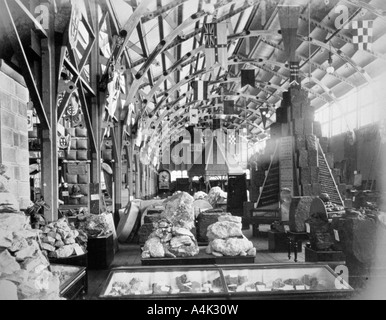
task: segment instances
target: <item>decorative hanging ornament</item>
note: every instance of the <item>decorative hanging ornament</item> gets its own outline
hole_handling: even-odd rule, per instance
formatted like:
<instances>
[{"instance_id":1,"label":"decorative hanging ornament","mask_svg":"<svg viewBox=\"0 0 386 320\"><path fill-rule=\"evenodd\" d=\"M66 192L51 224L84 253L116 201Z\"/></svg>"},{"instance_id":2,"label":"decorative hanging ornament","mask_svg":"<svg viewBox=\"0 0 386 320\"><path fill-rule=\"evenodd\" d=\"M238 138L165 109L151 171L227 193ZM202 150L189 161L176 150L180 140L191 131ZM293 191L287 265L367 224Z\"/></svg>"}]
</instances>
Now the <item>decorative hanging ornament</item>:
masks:
<instances>
[{"instance_id":1,"label":"decorative hanging ornament","mask_svg":"<svg viewBox=\"0 0 386 320\"><path fill-rule=\"evenodd\" d=\"M67 136L60 135L58 138L58 145L61 150L68 150L70 147L71 139L71 135L67 135Z\"/></svg>"}]
</instances>

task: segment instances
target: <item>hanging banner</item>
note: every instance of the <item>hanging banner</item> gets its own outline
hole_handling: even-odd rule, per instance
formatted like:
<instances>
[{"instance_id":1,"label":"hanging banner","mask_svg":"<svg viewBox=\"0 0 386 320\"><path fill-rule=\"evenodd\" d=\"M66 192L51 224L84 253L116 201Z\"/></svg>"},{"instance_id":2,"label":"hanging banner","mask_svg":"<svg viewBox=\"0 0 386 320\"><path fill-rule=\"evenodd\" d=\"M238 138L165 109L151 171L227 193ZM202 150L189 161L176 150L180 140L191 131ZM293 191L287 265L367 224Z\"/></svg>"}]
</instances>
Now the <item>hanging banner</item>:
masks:
<instances>
[{"instance_id":1,"label":"hanging banner","mask_svg":"<svg viewBox=\"0 0 386 320\"><path fill-rule=\"evenodd\" d=\"M205 52L206 58L206 68L208 69L212 67L218 63L223 69L227 70L228 66L227 35L227 23L208 23L204 25Z\"/></svg>"},{"instance_id":2,"label":"hanging banner","mask_svg":"<svg viewBox=\"0 0 386 320\"><path fill-rule=\"evenodd\" d=\"M199 122L199 116L198 109L190 109L190 124L193 125L197 125Z\"/></svg>"},{"instance_id":3,"label":"hanging banner","mask_svg":"<svg viewBox=\"0 0 386 320\"><path fill-rule=\"evenodd\" d=\"M247 85L249 85L253 87L256 87L255 82L255 70L251 69L244 69L242 70L241 71L241 87L243 87Z\"/></svg>"}]
</instances>

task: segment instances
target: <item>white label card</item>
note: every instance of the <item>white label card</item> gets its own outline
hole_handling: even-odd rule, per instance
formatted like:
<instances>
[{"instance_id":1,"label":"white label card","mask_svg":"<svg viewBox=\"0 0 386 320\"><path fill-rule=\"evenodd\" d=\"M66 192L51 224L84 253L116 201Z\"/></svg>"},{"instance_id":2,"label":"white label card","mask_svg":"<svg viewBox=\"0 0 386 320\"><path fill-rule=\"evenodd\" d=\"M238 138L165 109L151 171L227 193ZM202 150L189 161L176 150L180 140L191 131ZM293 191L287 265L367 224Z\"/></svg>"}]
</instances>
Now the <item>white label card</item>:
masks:
<instances>
[{"instance_id":1,"label":"white label card","mask_svg":"<svg viewBox=\"0 0 386 320\"><path fill-rule=\"evenodd\" d=\"M334 230L335 240L338 242L340 242L339 231L338 230Z\"/></svg>"},{"instance_id":2,"label":"white label card","mask_svg":"<svg viewBox=\"0 0 386 320\"><path fill-rule=\"evenodd\" d=\"M99 194L93 194L95 195L91 195L91 201L95 201L99 200Z\"/></svg>"},{"instance_id":3,"label":"white label card","mask_svg":"<svg viewBox=\"0 0 386 320\"><path fill-rule=\"evenodd\" d=\"M307 222L306 225L306 232L310 234L311 232L311 228L309 224Z\"/></svg>"},{"instance_id":4,"label":"white label card","mask_svg":"<svg viewBox=\"0 0 386 320\"><path fill-rule=\"evenodd\" d=\"M77 246L74 248L77 256L83 255L84 253L83 249L81 247Z\"/></svg>"}]
</instances>

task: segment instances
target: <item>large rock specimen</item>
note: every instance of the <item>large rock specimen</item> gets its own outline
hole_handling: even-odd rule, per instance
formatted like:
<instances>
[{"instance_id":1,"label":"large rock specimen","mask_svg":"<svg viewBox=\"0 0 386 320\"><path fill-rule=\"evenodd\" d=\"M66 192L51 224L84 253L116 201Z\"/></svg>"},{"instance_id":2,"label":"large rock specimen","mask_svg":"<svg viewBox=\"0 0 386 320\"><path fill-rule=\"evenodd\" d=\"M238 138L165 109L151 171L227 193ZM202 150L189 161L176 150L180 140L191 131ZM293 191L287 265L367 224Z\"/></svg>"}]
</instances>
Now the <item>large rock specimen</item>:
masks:
<instances>
[{"instance_id":1,"label":"large rock specimen","mask_svg":"<svg viewBox=\"0 0 386 320\"><path fill-rule=\"evenodd\" d=\"M208 228L211 225L217 222L218 222L219 217L223 215L230 215L230 213L209 211L207 212L203 212L198 215L197 220L197 239L201 242L208 242L209 240L207 236Z\"/></svg>"},{"instance_id":2,"label":"large rock specimen","mask_svg":"<svg viewBox=\"0 0 386 320\"><path fill-rule=\"evenodd\" d=\"M210 246L208 246L207 253L211 253L216 252L221 254L225 256L239 256L254 255L257 253L253 250L254 248L252 242L244 237L242 238L230 238L225 240L221 239L217 239L211 242Z\"/></svg>"},{"instance_id":3,"label":"large rock specimen","mask_svg":"<svg viewBox=\"0 0 386 320\"><path fill-rule=\"evenodd\" d=\"M227 193L226 193L219 187L213 187L210 191L207 199L210 204L215 208L217 204L220 200L228 198L227 197Z\"/></svg>"},{"instance_id":4,"label":"large rock specimen","mask_svg":"<svg viewBox=\"0 0 386 320\"><path fill-rule=\"evenodd\" d=\"M175 195L168 199L164 203L165 211L160 215L164 218L171 222L175 226L184 228L190 230L194 228L195 224L195 215L193 205L194 199L188 193L184 192Z\"/></svg>"},{"instance_id":5,"label":"large rock specimen","mask_svg":"<svg viewBox=\"0 0 386 320\"><path fill-rule=\"evenodd\" d=\"M290 207L289 225L292 232L306 232L306 228L305 223L310 217L310 210L313 199L312 197L293 197Z\"/></svg>"},{"instance_id":6,"label":"large rock specimen","mask_svg":"<svg viewBox=\"0 0 386 320\"><path fill-rule=\"evenodd\" d=\"M208 229L207 236L210 242L206 250L207 253L217 256L256 256L256 250L253 246L253 243L246 238L243 234L242 229L241 217L236 217L229 215L218 216L219 221L209 226Z\"/></svg>"},{"instance_id":7,"label":"large rock specimen","mask_svg":"<svg viewBox=\"0 0 386 320\"><path fill-rule=\"evenodd\" d=\"M199 252L199 248L196 240L193 234L190 230L178 226L174 226L171 222L166 219L162 219L153 224L154 231L150 235L143 248L142 257L143 259L154 258L161 258L168 257L172 258L181 257L189 257L197 255Z\"/></svg>"},{"instance_id":8,"label":"large rock specimen","mask_svg":"<svg viewBox=\"0 0 386 320\"><path fill-rule=\"evenodd\" d=\"M28 222L28 218L23 214L13 213L0 213L0 300L59 300L60 286L59 277L54 276L48 269L49 263L46 257L42 252L39 243L39 239L43 238L41 230L32 230Z\"/></svg>"},{"instance_id":9,"label":"large rock specimen","mask_svg":"<svg viewBox=\"0 0 386 320\"><path fill-rule=\"evenodd\" d=\"M208 227L207 236L210 241L217 239L225 239L233 237L242 237L243 235L240 225L237 223L232 222L228 221L223 221L221 222L217 222L213 224Z\"/></svg>"}]
</instances>

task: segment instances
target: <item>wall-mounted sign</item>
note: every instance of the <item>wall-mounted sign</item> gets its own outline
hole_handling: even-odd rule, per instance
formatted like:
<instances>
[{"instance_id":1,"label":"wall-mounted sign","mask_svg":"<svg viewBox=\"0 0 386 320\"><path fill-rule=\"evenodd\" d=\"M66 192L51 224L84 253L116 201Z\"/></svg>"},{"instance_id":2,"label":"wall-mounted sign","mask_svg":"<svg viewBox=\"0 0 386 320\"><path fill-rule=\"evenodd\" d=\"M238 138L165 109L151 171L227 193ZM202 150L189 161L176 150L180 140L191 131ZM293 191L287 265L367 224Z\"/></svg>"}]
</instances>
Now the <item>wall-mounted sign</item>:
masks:
<instances>
[{"instance_id":1,"label":"wall-mounted sign","mask_svg":"<svg viewBox=\"0 0 386 320\"><path fill-rule=\"evenodd\" d=\"M170 190L171 178L170 172L166 170L163 170L159 172L158 185L158 189L161 190Z\"/></svg>"}]
</instances>

